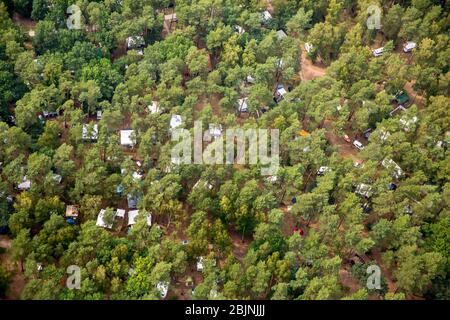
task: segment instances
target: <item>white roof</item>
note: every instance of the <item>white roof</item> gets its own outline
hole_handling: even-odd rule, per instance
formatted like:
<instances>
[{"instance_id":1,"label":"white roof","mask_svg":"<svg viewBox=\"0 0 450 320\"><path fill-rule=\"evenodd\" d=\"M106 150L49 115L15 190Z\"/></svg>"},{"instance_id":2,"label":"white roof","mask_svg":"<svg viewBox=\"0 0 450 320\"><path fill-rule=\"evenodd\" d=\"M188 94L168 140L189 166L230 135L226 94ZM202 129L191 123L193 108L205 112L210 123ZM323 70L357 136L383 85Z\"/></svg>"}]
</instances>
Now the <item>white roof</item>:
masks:
<instances>
[{"instance_id":1,"label":"white roof","mask_svg":"<svg viewBox=\"0 0 450 320\"><path fill-rule=\"evenodd\" d=\"M390 136L391 135L390 132L386 131L382 131L380 137L380 138L382 141L386 141Z\"/></svg>"},{"instance_id":2,"label":"white roof","mask_svg":"<svg viewBox=\"0 0 450 320\"><path fill-rule=\"evenodd\" d=\"M62 176L58 174L54 174L53 176L53 180L59 184L59 182L60 184L62 180Z\"/></svg>"},{"instance_id":3,"label":"white roof","mask_svg":"<svg viewBox=\"0 0 450 320\"><path fill-rule=\"evenodd\" d=\"M235 28L236 32L240 35L244 33L245 33L245 29L242 27L238 25L237 25L233 28Z\"/></svg>"},{"instance_id":4,"label":"white roof","mask_svg":"<svg viewBox=\"0 0 450 320\"><path fill-rule=\"evenodd\" d=\"M128 212L128 225L133 225L137 222L135 222L135 218L138 216L139 212L138 210L132 210Z\"/></svg>"},{"instance_id":5,"label":"white roof","mask_svg":"<svg viewBox=\"0 0 450 320\"><path fill-rule=\"evenodd\" d=\"M404 48L410 50L414 49L416 47L416 43L411 41L409 41L404 44Z\"/></svg>"},{"instance_id":6,"label":"white roof","mask_svg":"<svg viewBox=\"0 0 450 320\"><path fill-rule=\"evenodd\" d=\"M165 298L167 295L169 286L169 282L159 282L157 285L157 289L159 292L162 298Z\"/></svg>"},{"instance_id":7,"label":"white roof","mask_svg":"<svg viewBox=\"0 0 450 320\"><path fill-rule=\"evenodd\" d=\"M401 177L403 174L403 172L401 168L396 162L391 159L385 158L382 162L382 166L387 169L393 169L393 175L397 178Z\"/></svg>"},{"instance_id":8,"label":"white roof","mask_svg":"<svg viewBox=\"0 0 450 320\"><path fill-rule=\"evenodd\" d=\"M206 187L211 190L213 187L213 185L206 181L204 181L203 185ZM197 188L202 181L200 178L195 185L194 184L193 189Z\"/></svg>"},{"instance_id":9,"label":"white roof","mask_svg":"<svg viewBox=\"0 0 450 320\"><path fill-rule=\"evenodd\" d=\"M149 111L153 114L156 113L160 113L161 111L160 109L157 101L152 101L152 104L148 106Z\"/></svg>"},{"instance_id":10,"label":"white roof","mask_svg":"<svg viewBox=\"0 0 450 320\"><path fill-rule=\"evenodd\" d=\"M121 145L126 146L134 146L135 144L135 139L132 139L132 135L134 132L134 130L121 130L120 133L120 141Z\"/></svg>"},{"instance_id":11,"label":"white roof","mask_svg":"<svg viewBox=\"0 0 450 320\"><path fill-rule=\"evenodd\" d=\"M356 190L356 193L367 197L370 197L372 188L369 185L361 183L362 184L359 184Z\"/></svg>"},{"instance_id":12,"label":"white roof","mask_svg":"<svg viewBox=\"0 0 450 320\"><path fill-rule=\"evenodd\" d=\"M380 47L382 48L378 48L372 51L374 56L377 56L375 57L382 55L384 50L384 47Z\"/></svg>"},{"instance_id":13,"label":"white roof","mask_svg":"<svg viewBox=\"0 0 450 320\"><path fill-rule=\"evenodd\" d=\"M128 49L136 46L143 46L145 43L144 37L142 36L131 36L126 39Z\"/></svg>"},{"instance_id":14,"label":"white roof","mask_svg":"<svg viewBox=\"0 0 450 320\"><path fill-rule=\"evenodd\" d=\"M363 145L360 141L356 140L354 140L353 144L356 146L363 147Z\"/></svg>"},{"instance_id":15,"label":"white roof","mask_svg":"<svg viewBox=\"0 0 450 320\"><path fill-rule=\"evenodd\" d=\"M101 210L97 218L97 220L96 225L101 227L110 229L114 226L111 224L112 225L107 225L104 221L103 219L105 211L105 209L101 209Z\"/></svg>"},{"instance_id":16,"label":"white roof","mask_svg":"<svg viewBox=\"0 0 450 320\"><path fill-rule=\"evenodd\" d=\"M282 30L278 30L277 33L277 38L280 40L287 37L287 34Z\"/></svg>"},{"instance_id":17,"label":"white roof","mask_svg":"<svg viewBox=\"0 0 450 320\"><path fill-rule=\"evenodd\" d=\"M92 140L96 140L98 137L98 125L96 124L94 124L90 136L88 136L88 124L83 124L82 131L82 139L85 140L91 139Z\"/></svg>"},{"instance_id":18,"label":"white roof","mask_svg":"<svg viewBox=\"0 0 450 320\"><path fill-rule=\"evenodd\" d=\"M138 180L142 180L143 176L143 175L137 172L133 172L132 176L133 176L134 179L138 181Z\"/></svg>"},{"instance_id":19,"label":"white roof","mask_svg":"<svg viewBox=\"0 0 450 320\"><path fill-rule=\"evenodd\" d=\"M182 119L180 115L172 115L170 122L170 126L172 129L180 126L181 124L182 126Z\"/></svg>"},{"instance_id":20,"label":"white roof","mask_svg":"<svg viewBox=\"0 0 450 320\"><path fill-rule=\"evenodd\" d=\"M278 58L278 62L277 66L278 68L282 68L284 66L284 62L282 58L280 58L279 60Z\"/></svg>"},{"instance_id":21,"label":"white roof","mask_svg":"<svg viewBox=\"0 0 450 320\"><path fill-rule=\"evenodd\" d=\"M418 118L415 116L407 120L407 117L403 117L399 120L402 125L404 126L404 130L407 131L409 131L410 126L414 124L418 121Z\"/></svg>"},{"instance_id":22,"label":"white roof","mask_svg":"<svg viewBox=\"0 0 450 320\"><path fill-rule=\"evenodd\" d=\"M325 166L321 166L318 171L318 172L323 173L329 170L329 167Z\"/></svg>"},{"instance_id":23,"label":"white roof","mask_svg":"<svg viewBox=\"0 0 450 320\"><path fill-rule=\"evenodd\" d=\"M128 226L131 226L135 224L136 223L136 219L139 214L139 210L132 210L128 212ZM151 226L152 221L151 214L148 214L147 219L147 225L150 226Z\"/></svg>"},{"instance_id":24,"label":"white roof","mask_svg":"<svg viewBox=\"0 0 450 320\"><path fill-rule=\"evenodd\" d=\"M244 112L248 111L248 107L247 102L248 98L244 97L246 98L242 98L238 100L238 109L240 112Z\"/></svg>"},{"instance_id":25,"label":"white roof","mask_svg":"<svg viewBox=\"0 0 450 320\"><path fill-rule=\"evenodd\" d=\"M203 266L204 268L203 262L204 258L203 257L199 257L197 261L197 271L203 271Z\"/></svg>"},{"instance_id":26,"label":"white roof","mask_svg":"<svg viewBox=\"0 0 450 320\"><path fill-rule=\"evenodd\" d=\"M304 47L307 52L310 53L310 52L313 48L312 44L308 43L305 43Z\"/></svg>"},{"instance_id":27,"label":"white roof","mask_svg":"<svg viewBox=\"0 0 450 320\"><path fill-rule=\"evenodd\" d=\"M123 209L117 209L116 214L117 217L124 218L125 216L126 211Z\"/></svg>"},{"instance_id":28,"label":"white roof","mask_svg":"<svg viewBox=\"0 0 450 320\"><path fill-rule=\"evenodd\" d=\"M282 96L283 96L287 94L287 92L284 87L285 86L279 86L277 89L277 93Z\"/></svg>"},{"instance_id":29,"label":"white roof","mask_svg":"<svg viewBox=\"0 0 450 320\"><path fill-rule=\"evenodd\" d=\"M266 10L262 12L263 20L263 21L267 21L273 18L272 17L272 16L269 11Z\"/></svg>"},{"instance_id":30,"label":"white roof","mask_svg":"<svg viewBox=\"0 0 450 320\"><path fill-rule=\"evenodd\" d=\"M17 186L19 190L26 190L30 189L31 185L31 181L26 178L28 177L24 176L23 181L22 183L21 183Z\"/></svg>"}]
</instances>

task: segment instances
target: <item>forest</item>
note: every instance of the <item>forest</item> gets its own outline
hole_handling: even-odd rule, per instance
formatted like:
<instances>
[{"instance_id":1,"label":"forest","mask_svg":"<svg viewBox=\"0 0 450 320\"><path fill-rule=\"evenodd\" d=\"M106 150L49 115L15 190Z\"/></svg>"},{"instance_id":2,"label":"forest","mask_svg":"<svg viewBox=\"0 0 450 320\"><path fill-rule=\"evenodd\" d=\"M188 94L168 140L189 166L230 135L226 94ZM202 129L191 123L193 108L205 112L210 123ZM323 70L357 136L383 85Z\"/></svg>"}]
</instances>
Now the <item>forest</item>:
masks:
<instances>
[{"instance_id":1,"label":"forest","mask_svg":"<svg viewBox=\"0 0 450 320\"><path fill-rule=\"evenodd\" d=\"M450 298L450 1L431 0L0 0L0 299L55 300L445 300ZM176 127L193 132L196 121L219 137L228 129L279 129L279 169L274 176L261 175L261 164L176 164L172 158L172 130ZM370 286L373 275L367 270L379 270L378 285Z\"/></svg>"}]
</instances>

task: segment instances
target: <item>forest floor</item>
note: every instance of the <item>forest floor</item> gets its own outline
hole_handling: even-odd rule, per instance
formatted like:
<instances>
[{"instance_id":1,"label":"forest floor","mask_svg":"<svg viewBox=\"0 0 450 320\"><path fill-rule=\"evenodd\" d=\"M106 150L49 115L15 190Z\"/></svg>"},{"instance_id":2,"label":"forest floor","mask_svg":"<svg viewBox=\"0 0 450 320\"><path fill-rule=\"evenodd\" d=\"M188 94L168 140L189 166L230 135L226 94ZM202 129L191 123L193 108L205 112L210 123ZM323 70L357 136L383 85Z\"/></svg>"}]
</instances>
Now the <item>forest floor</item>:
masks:
<instances>
[{"instance_id":1,"label":"forest floor","mask_svg":"<svg viewBox=\"0 0 450 320\"><path fill-rule=\"evenodd\" d=\"M25 48L29 50L33 48L32 38L36 35L35 34L36 23L34 20L22 16L17 13L14 13L12 19L15 24L19 26L25 31L28 36L28 40L27 38L24 43Z\"/></svg>"},{"instance_id":2,"label":"forest floor","mask_svg":"<svg viewBox=\"0 0 450 320\"><path fill-rule=\"evenodd\" d=\"M339 271L339 275L340 281L343 287L346 289L347 293L352 294L356 292L361 289L361 285L359 281L355 278L352 275L350 271L342 267Z\"/></svg>"},{"instance_id":3,"label":"forest floor","mask_svg":"<svg viewBox=\"0 0 450 320\"><path fill-rule=\"evenodd\" d=\"M216 94L210 94L212 95L205 96L200 99L194 107L195 114L197 114L201 112L208 104L210 104L212 108L212 113L216 116L220 118L221 116L221 110L219 102L220 102L220 95Z\"/></svg>"},{"instance_id":4,"label":"forest floor","mask_svg":"<svg viewBox=\"0 0 450 320\"><path fill-rule=\"evenodd\" d=\"M244 258L248 248L252 241L252 239L248 237L243 238L241 234L233 228L229 228L229 232L231 239L233 247L233 254L235 258L241 262L242 262Z\"/></svg>"},{"instance_id":5,"label":"forest floor","mask_svg":"<svg viewBox=\"0 0 450 320\"><path fill-rule=\"evenodd\" d=\"M354 162L360 162L361 160L359 156L359 151L354 148L351 143L346 142L343 137L340 137L335 134L331 128L331 120L325 120L324 125L325 130L326 128L326 137L330 144L336 147L340 156L345 159L350 159Z\"/></svg>"},{"instance_id":6,"label":"forest floor","mask_svg":"<svg viewBox=\"0 0 450 320\"><path fill-rule=\"evenodd\" d=\"M404 89L407 93L409 96L411 100L411 103L417 105L419 109L423 109L426 103L426 98L420 95L413 89L413 85L416 83L411 81L405 84Z\"/></svg>"},{"instance_id":7,"label":"forest floor","mask_svg":"<svg viewBox=\"0 0 450 320\"><path fill-rule=\"evenodd\" d=\"M392 293L394 293L397 291L397 287L394 281L393 280L392 272L383 264L381 254L379 251L375 251L377 252L373 252L371 256L376 260L381 269L381 272L384 278L385 278L388 285L388 291Z\"/></svg>"},{"instance_id":8,"label":"forest floor","mask_svg":"<svg viewBox=\"0 0 450 320\"><path fill-rule=\"evenodd\" d=\"M12 275L10 284L9 289L5 298L7 300L16 300L20 299L21 293L25 285L25 278L18 265L14 262L12 260L8 252L0 254L0 265L4 266ZM8 250L10 249L12 240L8 237L4 235L0 235L0 247Z\"/></svg>"},{"instance_id":9,"label":"forest floor","mask_svg":"<svg viewBox=\"0 0 450 320\"><path fill-rule=\"evenodd\" d=\"M301 66L300 77L302 81L308 81L325 75L326 73L326 68L324 65L320 64L314 63L309 59L307 57L306 51L302 49L301 60Z\"/></svg>"}]
</instances>

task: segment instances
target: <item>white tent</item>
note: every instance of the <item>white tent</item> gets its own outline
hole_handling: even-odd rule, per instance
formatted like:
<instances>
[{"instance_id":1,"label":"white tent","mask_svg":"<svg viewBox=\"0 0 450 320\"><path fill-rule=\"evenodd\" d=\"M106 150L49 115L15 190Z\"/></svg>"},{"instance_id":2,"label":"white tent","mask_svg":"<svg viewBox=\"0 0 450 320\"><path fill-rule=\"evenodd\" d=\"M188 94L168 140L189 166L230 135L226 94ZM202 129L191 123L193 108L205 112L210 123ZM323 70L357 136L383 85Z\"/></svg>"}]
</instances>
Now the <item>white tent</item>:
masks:
<instances>
[{"instance_id":1,"label":"white tent","mask_svg":"<svg viewBox=\"0 0 450 320\"><path fill-rule=\"evenodd\" d=\"M281 86L278 86L277 90L277 94L282 97L284 97L287 93L286 88L285 90L284 86L280 85Z\"/></svg>"},{"instance_id":2,"label":"white tent","mask_svg":"<svg viewBox=\"0 0 450 320\"><path fill-rule=\"evenodd\" d=\"M199 257L197 261L197 271L202 272L204 267L204 263L203 262L204 258L203 257Z\"/></svg>"},{"instance_id":3,"label":"white tent","mask_svg":"<svg viewBox=\"0 0 450 320\"><path fill-rule=\"evenodd\" d=\"M305 42L304 47L307 52L308 53L310 53L311 52L313 48L312 44L308 43L306 43Z\"/></svg>"},{"instance_id":4,"label":"white tent","mask_svg":"<svg viewBox=\"0 0 450 320\"><path fill-rule=\"evenodd\" d=\"M371 196L372 190L371 186L370 186L366 184L362 183L358 185L356 190L355 193L365 197L368 198Z\"/></svg>"},{"instance_id":5,"label":"white tent","mask_svg":"<svg viewBox=\"0 0 450 320\"><path fill-rule=\"evenodd\" d=\"M277 38L280 40L287 37L287 34L282 30L278 30L276 34L277 34Z\"/></svg>"},{"instance_id":6,"label":"white tent","mask_svg":"<svg viewBox=\"0 0 450 320\"><path fill-rule=\"evenodd\" d=\"M400 178L403 174L403 172L399 165L394 161L392 159L385 158L382 162L382 166L387 169L393 171L393 176L396 178Z\"/></svg>"},{"instance_id":7,"label":"white tent","mask_svg":"<svg viewBox=\"0 0 450 320\"><path fill-rule=\"evenodd\" d=\"M116 216L120 218L124 218L125 216L126 211L123 209L117 209L116 214Z\"/></svg>"},{"instance_id":8,"label":"white tent","mask_svg":"<svg viewBox=\"0 0 450 320\"><path fill-rule=\"evenodd\" d=\"M138 172L133 172L133 174L132 175L134 180L137 181L141 180L143 179L143 175Z\"/></svg>"},{"instance_id":9,"label":"white tent","mask_svg":"<svg viewBox=\"0 0 450 320\"><path fill-rule=\"evenodd\" d=\"M266 10L262 12L262 18L263 22L267 22L271 20L272 18L272 16L269 11Z\"/></svg>"},{"instance_id":10,"label":"white tent","mask_svg":"<svg viewBox=\"0 0 450 320\"><path fill-rule=\"evenodd\" d=\"M378 48L372 51L374 56L377 57L381 56L382 55L384 51L384 47L380 47L382 48Z\"/></svg>"},{"instance_id":11,"label":"white tent","mask_svg":"<svg viewBox=\"0 0 450 320\"><path fill-rule=\"evenodd\" d=\"M157 101L152 101L152 104L148 106L149 111L153 114L157 113L161 113L161 109L160 108Z\"/></svg>"},{"instance_id":12,"label":"white tent","mask_svg":"<svg viewBox=\"0 0 450 320\"><path fill-rule=\"evenodd\" d=\"M143 36L131 36L126 39L127 47L129 49L139 48L144 46L145 44L145 40Z\"/></svg>"},{"instance_id":13,"label":"white tent","mask_svg":"<svg viewBox=\"0 0 450 320\"><path fill-rule=\"evenodd\" d=\"M235 26L234 27L234 28L236 32L238 35L243 35L241 34L245 33L245 29L242 27L238 25L237 25Z\"/></svg>"},{"instance_id":14,"label":"white tent","mask_svg":"<svg viewBox=\"0 0 450 320\"><path fill-rule=\"evenodd\" d=\"M182 125L182 119L180 115L172 115L170 122L170 127L173 129L178 127Z\"/></svg>"},{"instance_id":15,"label":"white tent","mask_svg":"<svg viewBox=\"0 0 450 320\"><path fill-rule=\"evenodd\" d=\"M163 299L166 298L168 291L169 286L169 282L158 282L157 286L157 290L158 290L160 294Z\"/></svg>"},{"instance_id":16,"label":"white tent","mask_svg":"<svg viewBox=\"0 0 450 320\"><path fill-rule=\"evenodd\" d=\"M53 177L52 177L55 182L59 184L62 182L62 176L58 174L53 174Z\"/></svg>"},{"instance_id":17,"label":"white tent","mask_svg":"<svg viewBox=\"0 0 450 320\"><path fill-rule=\"evenodd\" d=\"M399 120L401 124L406 132L410 130L411 126L418 122L418 118L415 116L409 119L405 116Z\"/></svg>"},{"instance_id":18,"label":"white tent","mask_svg":"<svg viewBox=\"0 0 450 320\"><path fill-rule=\"evenodd\" d=\"M126 146L133 147L135 144L135 139L132 137L134 133L134 130L121 130L120 133L120 142L122 146Z\"/></svg>"},{"instance_id":19,"label":"white tent","mask_svg":"<svg viewBox=\"0 0 450 320\"><path fill-rule=\"evenodd\" d=\"M417 44L415 42L409 41L407 42L403 45L403 51L406 53L411 52L415 47L416 49Z\"/></svg>"},{"instance_id":20,"label":"white tent","mask_svg":"<svg viewBox=\"0 0 450 320\"><path fill-rule=\"evenodd\" d=\"M193 190L194 189L201 185L201 183L203 183L203 187L204 186L210 190L213 189L213 185L206 181L204 181L201 179L199 179L195 185L193 186Z\"/></svg>"},{"instance_id":21,"label":"white tent","mask_svg":"<svg viewBox=\"0 0 450 320\"><path fill-rule=\"evenodd\" d=\"M97 218L97 220L96 225L101 227L110 229L114 226L112 224L108 225L103 219L104 219L104 215L106 211L105 209L101 209L101 210Z\"/></svg>"},{"instance_id":22,"label":"white tent","mask_svg":"<svg viewBox=\"0 0 450 320\"><path fill-rule=\"evenodd\" d=\"M329 167L325 166L321 166L317 172L317 176L318 174L319 176L323 175L327 172L329 171Z\"/></svg>"},{"instance_id":23,"label":"white tent","mask_svg":"<svg viewBox=\"0 0 450 320\"><path fill-rule=\"evenodd\" d=\"M131 226L135 224L136 223L136 219L139 214L139 210L132 210L128 212L128 226ZM147 217L147 225L150 226L151 226L152 222L152 219L151 214L148 214Z\"/></svg>"},{"instance_id":24,"label":"white tent","mask_svg":"<svg viewBox=\"0 0 450 320\"><path fill-rule=\"evenodd\" d=\"M246 112L248 111L248 107L247 102L248 98L242 98L238 100L238 111L241 112Z\"/></svg>"},{"instance_id":25,"label":"white tent","mask_svg":"<svg viewBox=\"0 0 450 320\"><path fill-rule=\"evenodd\" d=\"M31 181L26 178L28 177L24 176L23 181L22 183L18 184L17 188L22 191L27 190L29 190L31 187Z\"/></svg>"},{"instance_id":26,"label":"white tent","mask_svg":"<svg viewBox=\"0 0 450 320\"><path fill-rule=\"evenodd\" d=\"M89 136L88 131L88 124L83 124L82 131L82 139L85 140L97 140L98 136L98 125L96 124L93 125L92 130Z\"/></svg>"}]
</instances>

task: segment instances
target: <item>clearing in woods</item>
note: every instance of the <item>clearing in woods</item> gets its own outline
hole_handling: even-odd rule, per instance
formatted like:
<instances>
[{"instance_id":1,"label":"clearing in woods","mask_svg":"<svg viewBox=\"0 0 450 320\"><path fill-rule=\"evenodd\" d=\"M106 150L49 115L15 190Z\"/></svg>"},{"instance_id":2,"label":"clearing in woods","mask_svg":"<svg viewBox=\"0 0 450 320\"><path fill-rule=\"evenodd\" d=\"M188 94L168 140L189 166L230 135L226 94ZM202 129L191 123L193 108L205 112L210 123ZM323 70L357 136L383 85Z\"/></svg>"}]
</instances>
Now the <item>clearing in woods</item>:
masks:
<instances>
[{"instance_id":1,"label":"clearing in woods","mask_svg":"<svg viewBox=\"0 0 450 320\"><path fill-rule=\"evenodd\" d=\"M301 59L301 66L300 77L302 81L308 81L325 75L326 73L326 68L324 65L320 64L314 64L311 60L307 58L306 50L302 50Z\"/></svg>"}]
</instances>

